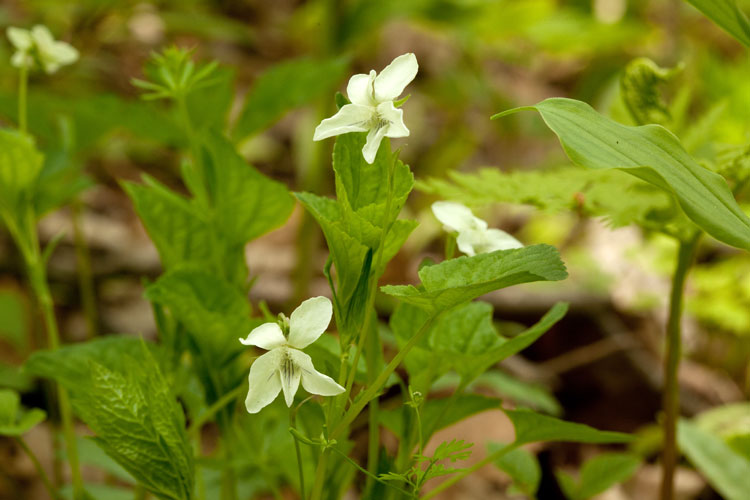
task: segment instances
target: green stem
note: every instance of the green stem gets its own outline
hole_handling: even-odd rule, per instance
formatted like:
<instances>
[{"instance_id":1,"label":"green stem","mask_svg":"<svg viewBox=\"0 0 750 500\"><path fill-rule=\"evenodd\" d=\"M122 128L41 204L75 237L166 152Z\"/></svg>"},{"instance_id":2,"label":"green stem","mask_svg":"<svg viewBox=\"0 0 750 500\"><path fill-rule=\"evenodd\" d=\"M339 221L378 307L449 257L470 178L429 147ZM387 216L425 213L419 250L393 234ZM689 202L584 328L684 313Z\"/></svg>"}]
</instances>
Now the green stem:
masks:
<instances>
[{"instance_id":1,"label":"green stem","mask_svg":"<svg viewBox=\"0 0 750 500\"><path fill-rule=\"evenodd\" d=\"M306 499L304 477L303 464L299 442L294 436L293 438L297 460L301 499ZM295 411L290 408L289 416L290 428L296 429L295 415Z\"/></svg>"},{"instance_id":2,"label":"green stem","mask_svg":"<svg viewBox=\"0 0 750 500\"><path fill-rule=\"evenodd\" d=\"M402 493L407 495L412 496L410 492L396 486L389 481L385 481L381 479L367 470L363 468L353 460L344 453L339 450L335 448L330 448L340 455L348 462L363 473L369 478L373 480L381 483Z\"/></svg>"},{"instance_id":3,"label":"green stem","mask_svg":"<svg viewBox=\"0 0 750 500\"><path fill-rule=\"evenodd\" d=\"M435 496L461 480L462 479L490 463L496 460L517 447L515 445L511 444L490 454L480 461L468 468L463 470L442 483L422 496L422 500L427 500Z\"/></svg>"},{"instance_id":4,"label":"green stem","mask_svg":"<svg viewBox=\"0 0 750 500\"><path fill-rule=\"evenodd\" d=\"M323 486L325 482L327 465L328 460L331 448L327 447L321 452L316 469L316 474L310 500L319 500L322 498Z\"/></svg>"},{"instance_id":5,"label":"green stem","mask_svg":"<svg viewBox=\"0 0 750 500\"><path fill-rule=\"evenodd\" d=\"M680 242L676 266L673 277L666 334L666 349L664 371L663 409L664 413L663 428L664 439L662 465L661 500L674 500L674 474L679 452L676 440L676 426L679 413L679 392L678 373L681 354L681 330L680 325L686 276L692 264L699 237L698 234L689 240Z\"/></svg>"},{"instance_id":6,"label":"green stem","mask_svg":"<svg viewBox=\"0 0 750 500\"><path fill-rule=\"evenodd\" d=\"M87 325L88 338L94 338L97 334L98 318L92 269L89 248L82 230L81 223L83 209L83 205L80 199L77 198L73 200L71 207L75 249L78 272L78 280L82 303Z\"/></svg>"},{"instance_id":7,"label":"green stem","mask_svg":"<svg viewBox=\"0 0 750 500\"><path fill-rule=\"evenodd\" d=\"M51 498L57 500L61 498L59 493L51 482L43 467L41 465L38 459L31 449L28 446L21 436L14 437L14 439L19 446L23 449L32 462L37 471L38 474L49 494Z\"/></svg>"},{"instance_id":8,"label":"green stem","mask_svg":"<svg viewBox=\"0 0 750 500\"><path fill-rule=\"evenodd\" d=\"M62 422L64 438L66 442L67 453L71 468L72 482L75 499L83 498L83 482L80 471L75 433L73 427L73 419L71 407L66 388L58 385L58 401L60 414ZM48 345L51 350L57 350L60 344L58 328L53 308L53 304L46 280L45 273L43 269L44 263L38 260L30 266L31 281L41 308L48 336Z\"/></svg>"},{"instance_id":9,"label":"green stem","mask_svg":"<svg viewBox=\"0 0 750 500\"><path fill-rule=\"evenodd\" d=\"M28 68L24 65L22 65L19 70L18 106L18 120L19 130L23 133L27 133L27 98L28 76Z\"/></svg>"},{"instance_id":10,"label":"green stem","mask_svg":"<svg viewBox=\"0 0 750 500\"><path fill-rule=\"evenodd\" d=\"M390 376L401 363L405 357L427 332L432 324L444 311L439 312L441 313L434 314L427 320L416 334L411 338L382 371L377 378L349 409L331 433L330 439L334 439L340 435L359 414L369 401L374 398Z\"/></svg>"},{"instance_id":11,"label":"green stem","mask_svg":"<svg viewBox=\"0 0 750 500\"><path fill-rule=\"evenodd\" d=\"M233 401L238 397L246 390L243 384L233 390L225 394L215 402L202 414L193 421L187 431L189 436L197 436L199 433L203 425L212 418L227 405Z\"/></svg>"}]
</instances>

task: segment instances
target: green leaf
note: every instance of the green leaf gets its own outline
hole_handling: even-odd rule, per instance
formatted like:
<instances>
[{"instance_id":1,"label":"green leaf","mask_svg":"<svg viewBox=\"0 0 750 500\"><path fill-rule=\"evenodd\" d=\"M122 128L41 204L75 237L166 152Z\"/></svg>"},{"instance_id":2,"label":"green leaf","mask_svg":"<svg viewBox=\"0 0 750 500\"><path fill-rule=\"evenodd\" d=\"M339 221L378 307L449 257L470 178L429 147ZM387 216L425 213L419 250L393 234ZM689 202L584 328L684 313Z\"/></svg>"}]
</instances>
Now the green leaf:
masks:
<instances>
[{"instance_id":1,"label":"green leaf","mask_svg":"<svg viewBox=\"0 0 750 500\"><path fill-rule=\"evenodd\" d=\"M220 67L213 70L210 75L210 84L202 86L189 92L186 101L187 108L191 122L199 129L215 128L220 130L225 128L229 111L234 97L234 86L235 70L224 67Z\"/></svg>"},{"instance_id":2,"label":"green leaf","mask_svg":"<svg viewBox=\"0 0 750 500\"><path fill-rule=\"evenodd\" d=\"M656 125L637 127L624 126L602 116L585 103L571 99L551 98L531 107L517 108L494 116L498 117L524 109L534 109L539 112L547 125L557 134L566 153L573 162L588 168L598 169L619 168L674 195L687 216L695 223L718 240L738 248L750 249L750 220L739 207L723 178L699 165L684 149L676 137L663 127Z\"/></svg>"},{"instance_id":3,"label":"green leaf","mask_svg":"<svg viewBox=\"0 0 750 500\"><path fill-rule=\"evenodd\" d=\"M289 111L312 101L322 94L331 90L344 75L348 62L342 58L319 60L303 58L289 61L274 66L259 76L246 98L245 104L232 134L234 138L241 139L259 132L269 126Z\"/></svg>"},{"instance_id":4,"label":"green leaf","mask_svg":"<svg viewBox=\"0 0 750 500\"><path fill-rule=\"evenodd\" d=\"M199 349L212 358L217 367L234 356L244 348L237 339L247 335L257 323L250 319L250 306L245 296L234 287L214 274L195 268L179 268L166 273L146 289L146 298L170 309L174 317L187 328Z\"/></svg>"},{"instance_id":5,"label":"green leaf","mask_svg":"<svg viewBox=\"0 0 750 500\"><path fill-rule=\"evenodd\" d=\"M541 479L541 468L535 455L529 451L521 448L514 448L505 453L493 462L498 468L508 474L513 481L513 487L525 495L535 498ZM487 443L488 453L494 453L503 449L511 445L500 443Z\"/></svg>"},{"instance_id":6,"label":"green leaf","mask_svg":"<svg viewBox=\"0 0 750 500\"><path fill-rule=\"evenodd\" d=\"M516 435L514 445L518 446L529 443L540 441L553 441L591 443L624 443L633 440L632 436L627 434L609 431L601 431L583 424L564 421L556 418L540 414L527 410L504 410L514 426Z\"/></svg>"},{"instance_id":7,"label":"green leaf","mask_svg":"<svg viewBox=\"0 0 750 500\"><path fill-rule=\"evenodd\" d=\"M737 453L720 438L702 429L696 425L686 420L681 420L678 425L678 439L679 447L691 463L702 472L710 484L725 498L729 500L744 500L750 497L750 461Z\"/></svg>"},{"instance_id":8,"label":"green leaf","mask_svg":"<svg viewBox=\"0 0 750 500\"><path fill-rule=\"evenodd\" d=\"M125 371L130 367L125 359L138 358L142 350L141 339L132 336L112 335L91 340L86 342L64 345L55 350L40 350L35 352L29 357L24 366L24 371L32 375L55 380L71 391L85 390L86 382L89 377L89 363L95 361L118 371ZM149 343L150 349L157 350L158 346Z\"/></svg>"},{"instance_id":9,"label":"green leaf","mask_svg":"<svg viewBox=\"0 0 750 500\"><path fill-rule=\"evenodd\" d=\"M561 471L555 471L558 481L566 496L570 500L586 500L606 491L614 485L623 482L633 475L641 463L641 458L632 454L620 453L603 453L585 462L581 469L578 483L569 475Z\"/></svg>"},{"instance_id":10,"label":"green leaf","mask_svg":"<svg viewBox=\"0 0 750 500\"><path fill-rule=\"evenodd\" d=\"M512 401L518 406L532 408L554 416L560 416L562 412L562 407L550 390L541 385L520 380L498 370L491 370L481 374L470 386L485 387L497 392L504 399Z\"/></svg>"},{"instance_id":11,"label":"green leaf","mask_svg":"<svg viewBox=\"0 0 750 500\"><path fill-rule=\"evenodd\" d=\"M0 319L0 338L12 346L19 354L24 353L28 345L28 326L29 321L27 309L23 296L17 291L11 288L6 289L0 289Z\"/></svg>"},{"instance_id":12,"label":"green leaf","mask_svg":"<svg viewBox=\"0 0 750 500\"><path fill-rule=\"evenodd\" d=\"M182 264L211 262L212 254L212 246L211 233L207 223L190 201L178 195L148 176L144 176L144 185L127 182L123 183L123 187L130 197L140 218L159 253L162 263L167 270Z\"/></svg>"},{"instance_id":13,"label":"green leaf","mask_svg":"<svg viewBox=\"0 0 750 500\"><path fill-rule=\"evenodd\" d=\"M423 285L419 289L412 286L384 286L380 288L384 293L397 297L402 301L416 305L430 311L439 311L468 301L495 290L518 284L539 281L552 281L561 280L567 277L567 272L556 249L548 245L535 245L518 249L497 251L469 257L465 256L445 261L439 264L424 267L418 272Z\"/></svg>"},{"instance_id":14,"label":"green leaf","mask_svg":"<svg viewBox=\"0 0 750 500\"><path fill-rule=\"evenodd\" d=\"M210 194L213 210L210 222L229 243L242 246L249 241L283 224L288 218L294 206L294 201L286 186L268 178L246 162L237 152L232 144L218 132L209 132L204 145L207 155L203 161L209 176Z\"/></svg>"},{"instance_id":15,"label":"green leaf","mask_svg":"<svg viewBox=\"0 0 750 500\"><path fill-rule=\"evenodd\" d=\"M713 408L701 413L695 420L696 424L702 429L719 436L725 440L735 451L739 453L750 461L750 402L737 402Z\"/></svg>"},{"instance_id":16,"label":"green leaf","mask_svg":"<svg viewBox=\"0 0 750 500\"><path fill-rule=\"evenodd\" d=\"M43 156L35 147L31 137L9 129L0 129L0 210L18 218L22 206L30 206L32 199L34 186L43 164Z\"/></svg>"},{"instance_id":17,"label":"green leaf","mask_svg":"<svg viewBox=\"0 0 750 500\"><path fill-rule=\"evenodd\" d=\"M27 411L22 411L20 405L20 398L17 392L7 389L0 389L0 435L9 436L21 436L40 423L46 418L46 413L40 409L34 409Z\"/></svg>"},{"instance_id":18,"label":"green leaf","mask_svg":"<svg viewBox=\"0 0 750 500\"><path fill-rule=\"evenodd\" d=\"M115 371L93 361L89 363L91 385L85 390L74 392L72 401L77 412L96 435L95 442L149 491L161 499L187 500L192 498L194 469L192 450L185 431L185 422L182 409L163 378L156 362L144 344L138 358L131 358L127 356L129 367L125 372Z\"/></svg>"},{"instance_id":19,"label":"green leaf","mask_svg":"<svg viewBox=\"0 0 750 500\"><path fill-rule=\"evenodd\" d=\"M448 398L426 400L420 411L422 420L423 437L426 442L431 435L439 430L450 426L472 415L492 409L499 409L501 403L499 399L473 394L463 394L452 400ZM407 427L407 419L403 413L413 414L415 410L406 405L396 409L388 410L381 410L380 416L382 424L402 439L406 438L406 431L412 431L411 426Z\"/></svg>"},{"instance_id":20,"label":"green leaf","mask_svg":"<svg viewBox=\"0 0 750 500\"><path fill-rule=\"evenodd\" d=\"M750 48L750 21L740 9L736 0L686 0L728 33L745 46Z\"/></svg>"},{"instance_id":21,"label":"green leaf","mask_svg":"<svg viewBox=\"0 0 750 500\"><path fill-rule=\"evenodd\" d=\"M661 68L648 58L642 57L633 60L627 64L620 81L620 94L635 123L639 125L656 124L667 126L671 123L672 119L668 106L661 97L658 86L668 81L681 70L680 66L671 69Z\"/></svg>"}]
</instances>

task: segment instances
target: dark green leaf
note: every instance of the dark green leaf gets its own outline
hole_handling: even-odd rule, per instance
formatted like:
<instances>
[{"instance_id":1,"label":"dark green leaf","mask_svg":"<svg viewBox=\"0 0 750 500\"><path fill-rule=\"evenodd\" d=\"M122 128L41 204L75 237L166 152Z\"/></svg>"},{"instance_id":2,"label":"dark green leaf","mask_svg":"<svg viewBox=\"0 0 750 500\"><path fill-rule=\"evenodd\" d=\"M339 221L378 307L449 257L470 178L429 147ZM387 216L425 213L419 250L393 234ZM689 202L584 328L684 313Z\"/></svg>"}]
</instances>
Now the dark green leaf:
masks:
<instances>
[{"instance_id":1,"label":"dark green leaf","mask_svg":"<svg viewBox=\"0 0 750 500\"><path fill-rule=\"evenodd\" d=\"M527 410L504 410L514 426L516 436L514 444L519 445L540 441L556 441L590 443L624 443L632 440L632 436L623 433L597 430L587 425L565 421L552 417L540 414Z\"/></svg>"},{"instance_id":2,"label":"dark green leaf","mask_svg":"<svg viewBox=\"0 0 750 500\"><path fill-rule=\"evenodd\" d=\"M269 69L258 78L247 96L243 110L234 129L233 136L238 139L260 132L277 120L287 112L310 102L325 92L330 91L343 76L346 69L346 62L343 58L322 60L300 59L284 62Z\"/></svg>"},{"instance_id":3,"label":"dark green leaf","mask_svg":"<svg viewBox=\"0 0 750 500\"><path fill-rule=\"evenodd\" d=\"M491 252L470 257L465 256L422 268L418 273L423 284L419 289L412 286L385 286L380 289L385 293L394 296L405 302L413 304L432 311L439 311L468 301L495 290L518 284L539 281L552 281L561 280L567 277L567 273L556 249L548 245L535 245L523 248Z\"/></svg>"}]
</instances>

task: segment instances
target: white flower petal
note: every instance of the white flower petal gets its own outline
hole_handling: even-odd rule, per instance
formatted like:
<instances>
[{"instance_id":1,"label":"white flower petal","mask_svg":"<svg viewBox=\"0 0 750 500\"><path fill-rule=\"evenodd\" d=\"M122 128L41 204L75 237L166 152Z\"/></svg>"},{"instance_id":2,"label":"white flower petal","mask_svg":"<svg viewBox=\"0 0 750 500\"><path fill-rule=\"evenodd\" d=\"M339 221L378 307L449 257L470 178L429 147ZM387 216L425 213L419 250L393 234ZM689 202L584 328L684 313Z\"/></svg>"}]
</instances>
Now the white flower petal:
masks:
<instances>
[{"instance_id":1,"label":"white flower petal","mask_svg":"<svg viewBox=\"0 0 750 500\"><path fill-rule=\"evenodd\" d=\"M385 136L388 129L387 125L369 131L366 142L362 150L364 158L368 164L372 164L376 158L379 147L382 140Z\"/></svg>"},{"instance_id":2,"label":"white flower petal","mask_svg":"<svg viewBox=\"0 0 750 500\"><path fill-rule=\"evenodd\" d=\"M249 390L245 402L248 413L256 413L269 404L275 399L281 390L281 381L279 373L279 363L282 353L278 350L273 350L258 357L252 365L248 376Z\"/></svg>"},{"instance_id":3,"label":"white flower petal","mask_svg":"<svg viewBox=\"0 0 750 500\"><path fill-rule=\"evenodd\" d=\"M348 83L346 92L349 100L354 104L365 106L375 106L373 85L377 73L373 70L368 74L357 74L351 77Z\"/></svg>"},{"instance_id":4,"label":"white flower petal","mask_svg":"<svg viewBox=\"0 0 750 500\"><path fill-rule=\"evenodd\" d=\"M313 140L318 141L333 136L351 132L362 132L367 131L370 122L373 115L373 108L356 104L347 104L340 109L335 115L322 121L317 127L314 134Z\"/></svg>"},{"instance_id":5,"label":"white flower petal","mask_svg":"<svg viewBox=\"0 0 750 500\"><path fill-rule=\"evenodd\" d=\"M375 79L375 98L377 102L392 101L402 94L405 88L415 77L418 71L418 65L416 57L413 53L407 53L396 58L385 68L381 72Z\"/></svg>"},{"instance_id":6,"label":"white flower petal","mask_svg":"<svg viewBox=\"0 0 750 500\"><path fill-rule=\"evenodd\" d=\"M342 393L346 390L330 377L317 371L314 367L310 356L303 352L290 349L290 353L298 367L301 373L301 379L303 388L309 393L325 396L334 396Z\"/></svg>"},{"instance_id":7,"label":"white flower petal","mask_svg":"<svg viewBox=\"0 0 750 500\"><path fill-rule=\"evenodd\" d=\"M291 407L296 393L300 385L301 371L292 354L294 352L300 352L293 349L284 348L278 350L283 353L280 362L280 368L279 372L282 388L287 406Z\"/></svg>"},{"instance_id":8,"label":"white flower petal","mask_svg":"<svg viewBox=\"0 0 750 500\"><path fill-rule=\"evenodd\" d=\"M244 339L240 338L239 340L242 344L260 347L267 350L270 350L280 346L285 345L287 341L281 329L277 323L265 323L252 330L248 336Z\"/></svg>"},{"instance_id":9,"label":"white flower petal","mask_svg":"<svg viewBox=\"0 0 750 500\"><path fill-rule=\"evenodd\" d=\"M51 32L46 26L42 25L35 25L31 30L31 36L39 49L42 50L46 47L54 43L54 38Z\"/></svg>"},{"instance_id":10,"label":"white flower petal","mask_svg":"<svg viewBox=\"0 0 750 500\"><path fill-rule=\"evenodd\" d=\"M32 56L26 52L20 51L16 51L11 58L11 62L12 66L19 68L24 66L28 68L32 67L34 62Z\"/></svg>"},{"instance_id":11,"label":"white flower petal","mask_svg":"<svg viewBox=\"0 0 750 500\"><path fill-rule=\"evenodd\" d=\"M77 49L65 42L55 42L49 54L49 56L53 58L61 65L67 65L71 64L77 60L79 56Z\"/></svg>"},{"instance_id":12,"label":"white flower petal","mask_svg":"<svg viewBox=\"0 0 750 500\"><path fill-rule=\"evenodd\" d=\"M475 249L476 239L475 232L471 231L463 231L458 234L456 241L458 249L465 254L469 256L473 256L477 253Z\"/></svg>"},{"instance_id":13,"label":"white flower petal","mask_svg":"<svg viewBox=\"0 0 750 500\"><path fill-rule=\"evenodd\" d=\"M377 110L378 114L383 120L389 122L386 126L385 136L393 138L405 137L409 136L409 130L405 125L403 119L403 110L396 108L392 102L386 102L378 105Z\"/></svg>"},{"instance_id":14,"label":"white flower petal","mask_svg":"<svg viewBox=\"0 0 750 500\"><path fill-rule=\"evenodd\" d=\"M487 247L489 248L485 251L492 252L490 251L513 249L518 248L522 248L523 244L511 235L501 230L495 228L486 230Z\"/></svg>"},{"instance_id":15,"label":"white flower petal","mask_svg":"<svg viewBox=\"0 0 750 500\"><path fill-rule=\"evenodd\" d=\"M20 51L26 51L30 50L33 44L33 40L30 31L15 27L7 27L6 33L9 40L14 47Z\"/></svg>"},{"instance_id":16,"label":"white flower petal","mask_svg":"<svg viewBox=\"0 0 750 500\"><path fill-rule=\"evenodd\" d=\"M486 229L488 225L484 221L474 216L470 209L461 203L443 201L439 201L432 204L432 210L437 219L445 226L446 230L451 231L461 232L474 229Z\"/></svg>"},{"instance_id":17,"label":"white flower petal","mask_svg":"<svg viewBox=\"0 0 750 500\"><path fill-rule=\"evenodd\" d=\"M323 334L330 323L333 314L332 305L329 299L322 296L306 299L293 311L290 317L289 344L298 349L303 349L315 341Z\"/></svg>"}]
</instances>

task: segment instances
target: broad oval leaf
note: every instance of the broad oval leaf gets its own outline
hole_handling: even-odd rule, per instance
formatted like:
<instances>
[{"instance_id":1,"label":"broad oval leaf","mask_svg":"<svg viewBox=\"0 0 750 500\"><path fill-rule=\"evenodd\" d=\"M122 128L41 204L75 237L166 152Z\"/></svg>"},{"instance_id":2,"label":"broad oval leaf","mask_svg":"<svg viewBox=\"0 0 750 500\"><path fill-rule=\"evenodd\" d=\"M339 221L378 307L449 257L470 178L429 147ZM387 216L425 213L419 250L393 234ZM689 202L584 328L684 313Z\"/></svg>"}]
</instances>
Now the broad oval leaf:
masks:
<instances>
[{"instance_id":1,"label":"broad oval leaf","mask_svg":"<svg viewBox=\"0 0 750 500\"><path fill-rule=\"evenodd\" d=\"M619 168L673 194L688 217L701 228L720 241L739 248L750 249L750 219L740 208L722 177L702 167L688 154L674 135L663 127L656 125L633 127L622 125L599 114L586 103L567 98L550 98L534 106L513 109L494 116L495 118L526 109L538 110L545 122L559 138L568 157L575 163L588 168L597 169Z\"/></svg>"}]
</instances>

